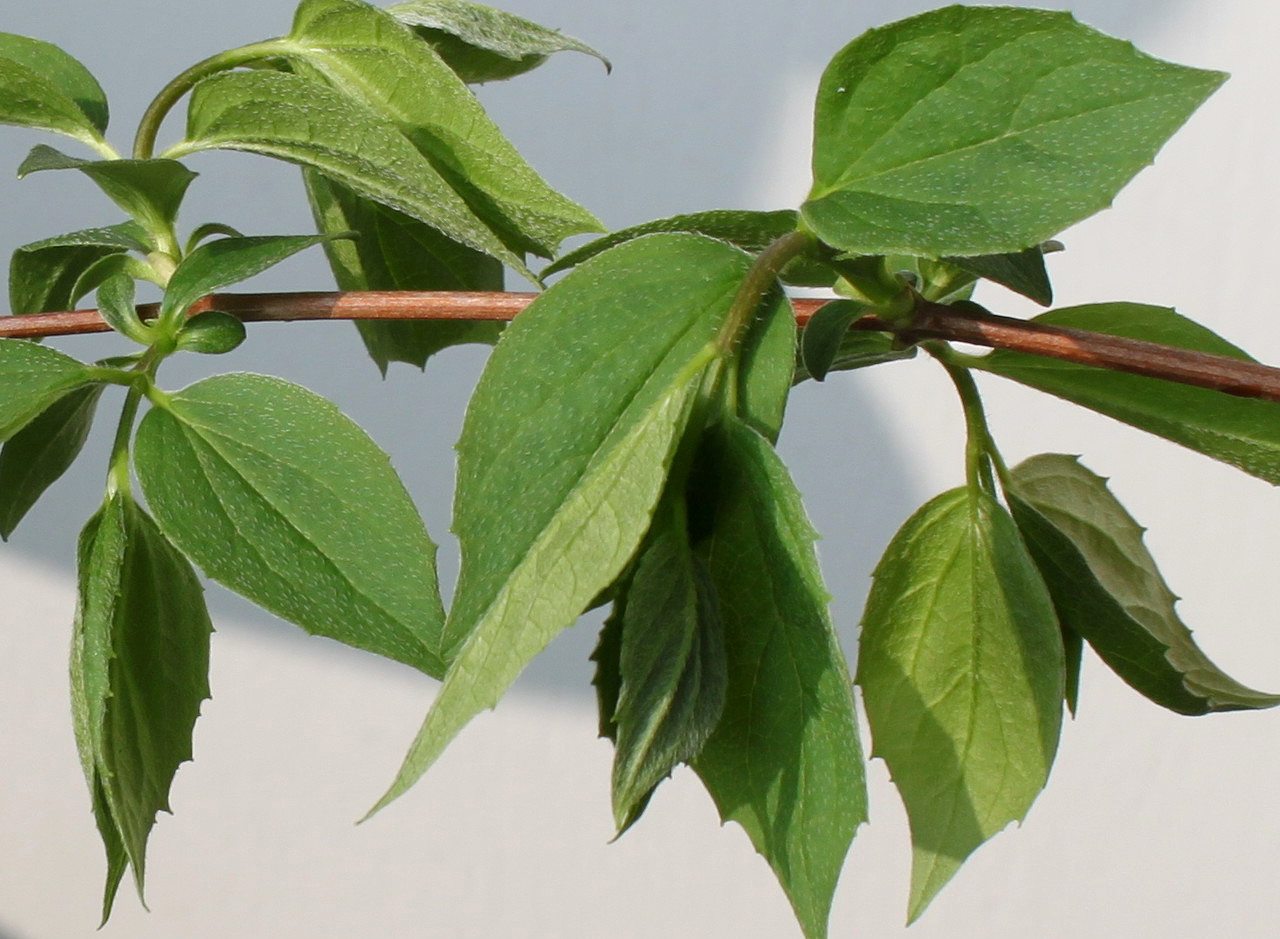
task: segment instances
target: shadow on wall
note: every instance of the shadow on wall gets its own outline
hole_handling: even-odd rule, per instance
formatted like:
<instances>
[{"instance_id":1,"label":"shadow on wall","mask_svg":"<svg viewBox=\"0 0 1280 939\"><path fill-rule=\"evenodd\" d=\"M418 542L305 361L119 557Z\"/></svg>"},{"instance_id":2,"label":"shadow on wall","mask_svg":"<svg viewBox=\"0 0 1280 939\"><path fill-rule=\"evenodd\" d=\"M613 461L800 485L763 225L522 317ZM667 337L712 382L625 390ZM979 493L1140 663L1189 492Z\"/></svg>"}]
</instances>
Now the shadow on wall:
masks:
<instances>
[{"instance_id":1,"label":"shadow on wall","mask_svg":"<svg viewBox=\"0 0 1280 939\"><path fill-rule=\"evenodd\" d=\"M679 212L716 208L779 208L803 199L808 149L808 101L822 66L840 45L865 30L939 4L821 0L791 4L669 0L639 5L585 4L562 0L508 0L513 11L583 38L613 58L615 71L607 78L594 60L567 54L517 81L480 90L496 119L547 178L616 228ZM484 354L478 349L451 350L432 363L425 376L398 366L385 383L362 355L353 329L343 324L255 327L246 346L218 362L177 362L164 375L175 388L215 368L277 373L332 398L390 451L442 546L442 580L449 585L457 570L447 533L455 438ZM821 414L862 412L851 386L832 380L819 396L804 390L794 399L782 446L824 536L821 551L846 649L851 649L868 575L892 532L929 493L912 491L900 452L875 413L860 414L855 430L833 434ZM123 0L110 6L75 0L55 3L59 17L33 7L6 12L2 28L59 42L98 74L126 128L160 82L210 52L287 29L288 4L171 2L160 11L144 0ZM204 177L194 185L184 219L189 226L213 218L252 233L309 230L310 221L293 168L236 155L209 154L191 160ZM58 232L116 221L109 208L81 181L41 173L22 183L0 179L0 251ZM108 438L101 430L81 461L5 547L71 571L76 532L96 506ZM570 632L532 666L521 687L570 694L584 705L591 699L589 655L595 631L585 623ZM333 654L389 672L398 667L306 637L216 587L209 591L215 622L235 620L276 641L293 642L300 654ZM1179 7L1177 2L1086 0L1069 5L1084 21L1136 41ZM317 252L255 281L260 289L312 289L331 282ZM149 36L165 37L145 71L116 51L134 46L132 31L145 17ZM15 166L35 136L5 133L0 139L0 157ZM100 337L57 343L75 355L108 354L119 345ZM874 499L851 500L848 494L868 491Z\"/></svg>"}]
</instances>

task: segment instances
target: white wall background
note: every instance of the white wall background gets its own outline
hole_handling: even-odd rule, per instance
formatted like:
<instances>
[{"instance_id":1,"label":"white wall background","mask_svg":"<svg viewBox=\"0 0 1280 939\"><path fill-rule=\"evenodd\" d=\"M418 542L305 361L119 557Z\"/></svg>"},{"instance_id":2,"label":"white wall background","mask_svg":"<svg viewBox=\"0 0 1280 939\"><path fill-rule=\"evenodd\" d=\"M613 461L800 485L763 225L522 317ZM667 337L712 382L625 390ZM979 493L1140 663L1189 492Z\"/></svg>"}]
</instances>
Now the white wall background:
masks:
<instances>
[{"instance_id":1,"label":"white wall background","mask_svg":"<svg viewBox=\"0 0 1280 939\"><path fill-rule=\"evenodd\" d=\"M799 935L780 890L737 828L719 829L713 807L686 772L664 786L638 828L609 846L608 743L596 740L586 624L560 639L495 713L476 721L416 790L367 826L351 826L388 782L432 695L432 681L286 627L214 587L213 696L197 729L195 763L184 767L150 844L148 915L124 888L105 937L308 937L766 937ZM1092 658L1086 664L1080 717L1068 726L1050 786L1025 823L983 847L910 934L919 937L1275 936L1280 909L1280 813L1274 796L1280 765L1275 713L1181 719L1140 700ZM810 100L823 62L861 30L926 8L926 2L806 0L785 4L665 0L636 5L510 0L510 9L592 41L616 62L612 78L586 57L564 56L519 81L481 95L538 168L614 227L700 208L794 206L804 195ZM1169 59L1234 72L1233 78L1108 212L1064 234L1070 250L1051 259L1060 304L1119 299L1175 304L1265 360L1280 363L1280 330L1267 292L1280 187L1275 168L1278 9L1252 0L1081 1L1081 18ZM69 939L94 935L103 865L72 740L65 671L74 595L71 557L76 532L94 506L106 450L102 440L0 553L0 939ZM1209 655L1247 684L1280 688L1274 569L1280 546L1280 504L1269 486L1191 453L1038 395L988 381L993 425L1011 461L1044 450L1084 454L1138 518ZM835 379L796 394L783 445L826 540L820 546L842 633L851 651L870 569L893 530L923 500L962 479L958 408L937 368L911 363ZM246 347L216 365L278 373L332 396L392 452L446 553L452 441L483 354L453 350L424 375L398 368L384 384L361 358L350 326L318 324L256 328ZM119 146L153 90L198 57L287 30L291 3L53 0L4 8L0 29L54 40L91 66L113 99ZM835 902L833 936L901 935L910 855L904 815L879 762L872 766L872 823L856 841ZM216 218L252 232L304 231L309 222L293 171L247 156L201 155L187 223ZM22 183L0 177L0 254L37 237L116 220L112 208L78 177L43 173ZM263 289L310 289L327 280L318 253L261 279ZM0 162L13 167L38 136L4 129ZM1001 312L1026 312L1027 304L993 290L984 299ZM86 357L107 346L95 338L60 343ZM187 363L167 374L176 387L199 373Z\"/></svg>"}]
</instances>

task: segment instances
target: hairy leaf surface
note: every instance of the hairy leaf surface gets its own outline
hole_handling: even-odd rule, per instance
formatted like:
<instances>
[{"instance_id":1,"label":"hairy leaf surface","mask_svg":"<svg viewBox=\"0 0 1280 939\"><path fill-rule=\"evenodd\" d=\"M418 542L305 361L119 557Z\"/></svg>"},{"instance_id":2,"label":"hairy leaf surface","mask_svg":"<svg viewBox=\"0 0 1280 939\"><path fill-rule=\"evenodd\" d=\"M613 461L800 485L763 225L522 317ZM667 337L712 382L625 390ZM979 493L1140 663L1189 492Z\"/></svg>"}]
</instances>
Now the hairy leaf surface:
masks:
<instances>
[{"instance_id":1,"label":"hairy leaf surface","mask_svg":"<svg viewBox=\"0 0 1280 939\"><path fill-rule=\"evenodd\" d=\"M1109 206L1112 199L1224 79L1224 75L1163 62L1081 24L1065 13L997 7L950 6L867 32L838 53L823 75L816 102L813 190L801 211L810 228L829 245L859 253L970 256L1020 251Z\"/></svg>"},{"instance_id":2,"label":"hairy leaf surface","mask_svg":"<svg viewBox=\"0 0 1280 939\"><path fill-rule=\"evenodd\" d=\"M443 614L434 565L435 549L407 492L381 449L334 405L304 388L272 377L230 373L196 382L147 414L138 429L135 458L138 477L161 528L208 576L309 632L401 661L439 678L444 670L440 641Z\"/></svg>"},{"instance_id":3,"label":"hairy leaf surface","mask_svg":"<svg viewBox=\"0 0 1280 939\"><path fill-rule=\"evenodd\" d=\"M98 82L79 61L50 43L10 33L0 33L0 123L50 130L87 142L101 142L108 120L107 100Z\"/></svg>"},{"instance_id":4,"label":"hairy leaf surface","mask_svg":"<svg viewBox=\"0 0 1280 939\"><path fill-rule=\"evenodd\" d=\"M909 918L914 921L974 849L1011 822L1023 818L1045 783L1058 745L1064 694L1064 663L1062 641L1050 597L1007 512L984 493L956 488L931 500L902 526L877 567L864 618L858 674L872 731L875 755L885 759L910 818L914 852Z\"/></svg>"},{"instance_id":5,"label":"hairy leaf surface","mask_svg":"<svg viewBox=\"0 0 1280 939\"><path fill-rule=\"evenodd\" d=\"M1052 304L1052 289L1044 261L1044 251L1037 245L1018 252L972 257L948 257L943 260L979 277L998 283L1044 306Z\"/></svg>"},{"instance_id":6,"label":"hairy leaf surface","mask_svg":"<svg viewBox=\"0 0 1280 939\"><path fill-rule=\"evenodd\" d=\"M146 251L145 234L135 222L74 232L20 246L12 256L9 273L9 290L10 310L15 315L70 310L85 294L79 286L84 273L105 258L133 250Z\"/></svg>"},{"instance_id":7,"label":"hairy leaf surface","mask_svg":"<svg viewBox=\"0 0 1280 939\"><path fill-rule=\"evenodd\" d=\"M60 352L24 340L0 338L0 443L7 440L67 393L91 381L88 370L84 364Z\"/></svg>"},{"instance_id":8,"label":"hairy leaf surface","mask_svg":"<svg viewBox=\"0 0 1280 939\"><path fill-rule=\"evenodd\" d=\"M1280 486L1280 403L1233 396L1209 389L999 349L977 361L976 366L1099 412L1213 457ZM1066 308L1049 312L1035 318L1035 323L1094 331L1252 361L1246 353L1209 330L1167 308L1131 303L1107 303Z\"/></svg>"},{"instance_id":9,"label":"hairy leaf surface","mask_svg":"<svg viewBox=\"0 0 1280 939\"><path fill-rule=\"evenodd\" d=\"M829 601L813 547L816 536L784 465L764 437L733 420L717 431L711 450L714 482L704 489L714 501L714 528L697 550L709 569L720 604L729 680L723 716L693 765L715 801L722 819L739 823L774 870L809 938L825 936L832 895L846 854L857 827L867 818L864 770L846 664L826 609Z\"/></svg>"},{"instance_id":10,"label":"hairy leaf surface","mask_svg":"<svg viewBox=\"0 0 1280 939\"><path fill-rule=\"evenodd\" d=\"M1230 678L1205 656L1175 611L1176 598L1166 585L1143 541L1141 528L1109 491L1104 480L1083 467L1075 457L1044 453L1021 463L1012 473L1011 511L1044 578L1062 622L1087 640L1108 665L1129 684L1157 704L1183 714L1271 707L1280 702L1280 696L1257 692Z\"/></svg>"}]
</instances>

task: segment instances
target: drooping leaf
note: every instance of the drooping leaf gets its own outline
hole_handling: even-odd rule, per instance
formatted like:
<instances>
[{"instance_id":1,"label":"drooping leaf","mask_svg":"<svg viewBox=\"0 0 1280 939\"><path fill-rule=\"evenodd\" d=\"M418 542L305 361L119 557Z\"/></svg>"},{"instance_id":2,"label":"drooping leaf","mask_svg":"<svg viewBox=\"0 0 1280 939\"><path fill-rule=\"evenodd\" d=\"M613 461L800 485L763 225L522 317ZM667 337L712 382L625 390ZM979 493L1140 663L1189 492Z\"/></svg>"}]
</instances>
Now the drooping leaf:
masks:
<instances>
[{"instance_id":1,"label":"drooping leaf","mask_svg":"<svg viewBox=\"0 0 1280 939\"><path fill-rule=\"evenodd\" d=\"M325 249L340 290L454 290L501 291L504 280L501 262L455 241L415 219L360 196L343 186L306 169L303 173L318 229L327 234L354 232L358 238L326 241ZM424 368L429 357L445 347L469 343L495 344L502 330L502 322L450 321L361 321L356 324L367 350L384 375L390 362L401 361Z\"/></svg>"},{"instance_id":2,"label":"drooping leaf","mask_svg":"<svg viewBox=\"0 0 1280 939\"><path fill-rule=\"evenodd\" d=\"M852 323L866 313L868 308L863 304L848 300L837 300L822 306L809 321L803 331L800 348L802 365L810 377L817 381L823 381L835 362Z\"/></svg>"},{"instance_id":3,"label":"drooping leaf","mask_svg":"<svg viewBox=\"0 0 1280 939\"><path fill-rule=\"evenodd\" d=\"M142 322L137 313L135 306L135 283L133 278L125 274L114 274L104 280L98 288L97 296L99 313L112 329L144 345L148 345L151 339L150 330Z\"/></svg>"},{"instance_id":4,"label":"drooping leaf","mask_svg":"<svg viewBox=\"0 0 1280 939\"><path fill-rule=\"evenodd\" d=\"M9 275L9 295L11 312L16 315L69 310L84 296L77 288L82 275L95 264L107 257L133 250L146 251L145 235L134 222L114 226L75 232L27 244L16 249L11 260Z\"/></svg>"},{"instance_id":5,"label":"drooping leaf","mask_svg":"<svg viewBox=\"0 0 1280 939\"><path fill-rule=\"evenodd\" d=\"M848 331L843 334L836 352L827 369L827 373L835 371L851 370L913 358L918 350L914 345L902 348L891 334L863 331ZM792 383L798 383L812 377L801 356L797 356ZM802 331L801 344L805 341Z\"/></svg>"},{"instance_id":6,"label":"drooping leaf","mask_svg":"<svg viewBox=\"0 0 1280 939\"><path fill-rule=\"evenodd\" d=\"M666 479L669 464L708 371L717 358L717 336L751 261L727 244L692 235L655 235L620 246L584 265L539 297L512 325L490 359L470 404L460 443L454 523L463 561L446 632L451 669L396 779L374 811L408 790L472 716L495 704L526 664L618 577L639 547Z\"/></svg>"},{"instance_id":7,"label":"drooping leaf","mask_svg":"<svg viewBox=\"0 0 1280 939\"><path fill-rule=\"evenodd\" d=\"M161 528L207 575L304 630L401 661L437 677L444 671L440 640L443 616L434 564L435 549L410 498L384 452L334 405L301 387L266 375L226 374L196 382L147 414L137 432L135 463L143 490Z\"/></svg>"},{"instance_id":8,"label":"drooping leaf","mask_svg":"<svg viewBox=\"0 0 1280 939\"><path fill-rule=\"evenodd\" d=\"M1057 748L1065 690L1062 641L1050 597L1007 512L985 493L958 488L934 498L909 519L890 544L876 570L864 617L857 680L862 689L874 743L873 755L884 759L907 808L914 848L909 918L914 921L972 851L1010 822L1023 818L1045 782Z\"/></svg>"},{"instance_id":9,"label":"drooping leaf","mask_svg":"<svg viewBox=\"0 0 1280 939\"><path fill-rule=\"evenodd\" d=\"M0 449L0 538L8 539L27 512L50 485L63 475L78 455L87 437L98 401L105 386L100 383L77 388L58 399L11 437Z\"/></svg>"},{"instance_id":10,"label":"drooping leaf","mask_svg":"<svg viewBox=\"0 0 1280 939\"><path fill-rule=\"evenodd\" d=\"M7 440L66 394L90 382L90 373L84 364L60 352L24 340L0 338L0 443Z\"/></svg>"},{"instance_id":11,"label":"drooping leaf","mask_svg":"<svg viewBox=\"0 0 1280 939\"><path fill-rule=\"evenodd\" d=\"M100 143L108 122L108 110L105 95L96 80L81 63L54 45L35 39L8 33L0 33L0 123L55 131L85 142Z\"/></svg>"},{"instance_id":12,"label":"drooping leaf","mask_svg":"<svg viewBox=\"0 0 1280 939\"><path fill-rule=\"evenodd\" d=\"M462 0L415 0L388 7L386 11L398 21L412 28L419 37L431 44L437 53L465 83L478 83L511 78L541 65L550 55L564 51L575 51L596 57L611 71L611 64L603 55L577 39L501 10Z\"/></svg>"},{"instance_id":13,"label":"drooping leaf","mask_svg":"<svg viewBox=\"0 0 1280 939\"><path fill-rule=\"evenodd\" d=\"M466 85L435 52L385 11L359 0L303 0L298 8L290 36L280 45L284 55L321 74L336 90L363 109L393 122L468 205L515 252L530 252L550 258L564 238L574 234L604 230L594 216L547 185L492 122Z\"/></svg>"},{"instance_id":14,"label":"drooping leaf","mask_svg":"<svg viewBox=\"0 0 1280 939\"><path fill-rule=\"evenodd\" d=\"M389 122L323 83L292 74L269 71L240 71L215 74L199 83L192 91L188 114L187 140L165 151L171 157L209 149L231 149L252 152L309 167L371 199L410 215L464 244L497 258L534 280L520 257L509 249L472 210L424 156Z\"/></svg>"},{"instance_id":15,"label":"drooping leaf","mask_svg":"<svg viewBox=\"0 0 1280 939\"><path fill-rule=\"evenodd\" d=\"M1052 288L1044 262L1044 251L1037 245L1017 252L973 257L948 257L943 260L977 276L1000 284L1044 306L1052 304Z\"/></svg>"},{"instance_id":16,"label":"drooping leaf","mask_svg":"<svg viewBox=\"0 0 1280 939\"><path fill-rule=\"evenodd\" d=\"M329 240L329 235L271 235L246 237L227 237L202 244L185 257L171 275L160 309L160 317L170 316L186 310L199 299L225 286L241 282L278 264L304 249Z\"/></svg>"},{"instance_id":17,"label":"drooping leaf","mask_svg":"<svg viewBox=\"0 0 1280 939\"><path fill-rule=\"evenodd\" d=\"M680 764L694 759L717 724L724 706L727 681L723 632L714 588L702 563L690 551L681 495L671 497L660 510L627 584L621 616L616 706L610 709L616 747L612 781L614 819L620 833L635 821L654 788Z\"/></svg>"},{"instance_id":18,"label":"drooping leaf","mask_svg":"<svg viewBox=\"0 0 1280 939\"><path fill-rule=\"evenodd\" d=\"M542 277L571 268L608 249L647 234L680 232L699 234L729 242L751 253L758 253L780 238L796 230L799 214L793 210L770 211L714 210L677 216L651 221L610 233L558 258L543 270ZM833 283L834 273L814 260L801 257L791 262L783 271L782 281L799 285L828 287Z\"/></svg>"},{"instance_id":19,"label":"drooping leaf","mask_svg":"<svg viewBox=\"0 0 1280 939\"><path fill-rule=\"evenodd\" d=\"M986 255L1020 251L1107 207L1113 198L1224 79L1224 75L1163 62L1075 21L1069 14L1037 10L956 5L926 13L866 33L837 54L825 72L818 92L815 123L814 186L801 212L812 231L830 245L862 254L909 254L929 257Z\"/></svg>"},{"instance_id":20,"label":"drooping leaf","mask_svg":"<svg viewBox=\"0 0 1280 939\"><path fill-rule=\"evenodd\" d=\"M163 230L172 225L187 189L197 175L178 161L170 159L124 160L85 160L72 157L46 145L36 145L18 169L19 179L38 171L69 169L78 169L94 181L107 196L148 230Z\"/></svg>"},{"instance_id":21,"label":"drooping leaf","mask_svg":"<svg viewBox=\"0 0 1280 939\"><path fill-rule=\"evenodd\" d=\"M723 716L693 764L716 803L722 819L739 823L772 867L809 938L825 936L831 901L842 864L857 827L867 818L864 769L854 713L850 678L826 608L829 601L813 547L816 536L785 467L767 441L753 430L732 419L714 437L710 494L715 527L696 551L706 562L720 603L729 680Z\"/></svg>"},{"instance_id":22,"label":"drooping leaf","mask_svg":"<svg viewBox=\"0 0 1280 939\"><path fill-rule=\"evenodd\" d=\"M1280 403L1234 396L1209 389L999 349L977 361L978 367L1115 418L1232 465L1274 484L1280 485ZM1166 308L1132 303L1108 303L1065 308L1040 315L1031 322L1098 332L1252 361L1246 353L1204 327Z\"/></svg>"},{"instance_id":23,"label":"drooping leaf","mask_svg":"<svg viewBox=\"0 0 1280 939\"><path fill-rule=\"evenodd\" d=\"M1069 455L1044 454L1028 459L1013 470L1010 503L1016 521L1047 584L1062 622L1085 638L1104 661L1131 686L1159 705L1184 714L1271 707L1280 703L1280 696L1257 692L1230 678L1205 656L1175 611L1176 598L1166 585L1143 541L1141 528L1109 491L1105 482Z\"/></svg>"},{"instance_id":24,"label":"drooping leaf","mask_svg":"<svg viewBox=\"0 0 1280 939\"><path fill-rule=\"evenodd\" d=\"M183 253L190 253L201 241L218 236L241 238L245 236L242 232L231 226L222 223L211 222L198 225L189 235ZM331 235L339 232L332 232Z\"/></svg>"},{"instance_id":25,"label":"drooping leaf","mask_svg":"<svg viewBox=\"0 0 1280 939\"><path fill-rule=\"evenodd\" d=\"M169 811L169 787L179 765L192 758L191 735L202 701L210 695L207 682L211 625L203 602L202 589L189 564L156 528L154 522L124 494L111 495L83 531L79 551L79 601L73 638L71 685L77 742L108 860L103 919L107 919L126 864L132 867L140 897L143 889L146 843L158 811Z\"/></svg>"}]
</instances>

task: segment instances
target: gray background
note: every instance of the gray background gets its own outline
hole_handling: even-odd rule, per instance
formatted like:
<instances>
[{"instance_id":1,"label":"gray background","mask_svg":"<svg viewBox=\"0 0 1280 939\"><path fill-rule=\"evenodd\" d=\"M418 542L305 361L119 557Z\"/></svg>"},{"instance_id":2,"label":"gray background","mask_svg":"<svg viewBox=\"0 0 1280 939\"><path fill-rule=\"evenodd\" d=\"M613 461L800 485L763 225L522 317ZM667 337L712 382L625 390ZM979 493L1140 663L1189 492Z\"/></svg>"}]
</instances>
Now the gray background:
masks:
<instances>
[{"instance_id":1,"label":"gray background","mask_svg":"<svg viewBox=\"0 0 1280 939\"><path fill-rule=\"evenodd\" d=\"M197 762L178 773L174 818L162 817L150 847L149 915L124 890L106 936L772 936L796 934L784 899L738 829L718 830L712 805L684 772L661 790L643 825L608 847L608 745L595 740L588 662L592 623L572 629L525 675L499 711L476 722L415 792L366 827L348 825L385 786L431 697L433 684L400 668L300 634L214 586L214 695L196 732ZM1127 936L1141 929L1171 936L1269 936L1280 905L1269 885L1280 871L1272 784L1279 775L1272 714L1181 720L1145 704L1090 660L1080 720L1068 727L1053 779L1025 825L986 846L915 928L915 936ZM862 30L927 8L921 3L649 3L511 2L511 10L585 39L614 59L612 77L590 58L568 54L516 82L482 88L481 98L538 170L614 227L694 209L794 207L804 196L812 93L824 61ZM1254 2L1075 3L1080 18L1163 56L1236 74L1110 211L1066 234L1069 251L1053 260L1060 304L1120 298L1176 304L1268 361L1280 361L1280 337L1260 289L1266 282L1275 191L1270 113L1278 69L1264 44L1280 16ZM8 764L0 782L0 939L88 936L93 932L102 865L72 744L65 675L75 533L96 504L106 441L102 441L0 551L0 712ZM1247 683L1280 687L1280 647L1269 624L1279 514L1271 487L1142 435L1019 390L990 383L993 425L1010 460L1043 450L1082 453L1152 530L1149 539L1208 652ZM962 479L958 409L938 370L913 362L800 389L782 443L824 540L820 548L842 634L850 651L870 569L894 529L921 501ZM446 584L455 570L447 530L453 439L484 352L450 350L422 374L400 366L382 383L346 323L256 327L245 347L213 365L284 375L334 399L391 452L440 542ZM215 51L286 31L291 5L74 1L6 10L0 28L57 42L92 68L110 95L119 149L152 92L188 64ZM860 834L837 895L833 935L898 935L905 906L909 852L903 815L878 763L873 766L873 824ZM188 226L213 218L253 233L306 231L310 222L293 168L242 155L210 153L189 161L200 172L183 216ZM78 175L40 174L20 183L0 176L0 254L42 236L117 220L114 208ZM329 280L318 251L258 279L261 289L315 289ZM14 166L39 135L4 129L0 159ZM176 388L212 365L178 362L161 375ZM85 357L117 348L110 338L60 342ZM984 299L1002 312L1030 312L1026 303L994 289Z\"/></svg>"}]
</instances>

